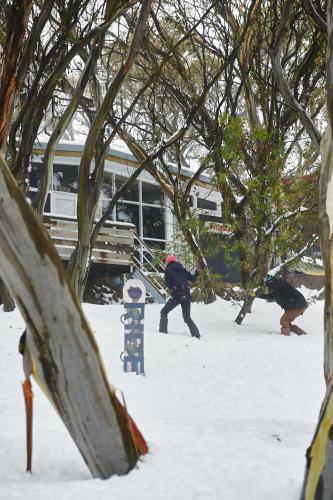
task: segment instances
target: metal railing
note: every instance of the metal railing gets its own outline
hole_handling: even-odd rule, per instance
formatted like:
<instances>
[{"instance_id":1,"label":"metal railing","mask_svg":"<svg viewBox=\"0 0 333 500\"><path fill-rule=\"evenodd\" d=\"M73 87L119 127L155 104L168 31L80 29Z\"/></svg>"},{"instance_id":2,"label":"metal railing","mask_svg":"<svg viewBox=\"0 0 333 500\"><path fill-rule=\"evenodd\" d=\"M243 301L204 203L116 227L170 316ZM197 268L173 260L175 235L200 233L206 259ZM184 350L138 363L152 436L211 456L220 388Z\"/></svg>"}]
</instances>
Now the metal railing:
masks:
<instances>
[{"instance_id":1,"label":"metal railing","mask_svg":"<svg viewBox=\"0 0 333 500\"><path fill-rule=\"evenodd\" d=\"M148 292L160 303L162 298L164 303L168 293L164 285L164 273L165 267L161 264L156 262L156 257L154 253L136 233L134 239L134 263L136 267L145 278L151 285L155 289ZM154 295L154 290L155 290L159 297Z\"/></svg>"}]
</instances>

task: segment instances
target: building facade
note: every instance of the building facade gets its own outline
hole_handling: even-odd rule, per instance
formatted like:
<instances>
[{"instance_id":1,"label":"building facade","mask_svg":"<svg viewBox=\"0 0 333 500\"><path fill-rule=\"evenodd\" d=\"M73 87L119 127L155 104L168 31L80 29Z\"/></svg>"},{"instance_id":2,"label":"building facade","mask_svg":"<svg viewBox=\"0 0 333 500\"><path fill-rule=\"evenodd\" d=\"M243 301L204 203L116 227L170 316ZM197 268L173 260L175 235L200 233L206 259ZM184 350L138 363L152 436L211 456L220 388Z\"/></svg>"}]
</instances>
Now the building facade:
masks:
<instances>
[{"instance_id":1,"label":"building facade","mask_svg":"<svg viewBox=\"0 0 333 500\"><path fill-rule=\"evenodd\" d=\"M138 236L149 248L166 250L166 244L173 242L176 225L169 202L156 181L146 172L142 172L132 186L117 204L110 219L115 222L122 222L134 225ZM54 160L51 184L49 190L44 213L76 218L78 185L78 170L83 149L83 145L70 143L63 143L58 146ZM122 151L110 150L106 156L104 177L97 217L102 215L113 196L121 186L135 170L139 164L133 155ZM199 181L191 191L190 203L193 209L206 216L221 217L221 209L220 194L211 189L209 177L202 175ZM36 196L44 151L47 143L39 143L34 150L30 180L30 195L32 199ZM188 169L182 169L181 173L185 178L190 176L194 173Z\"/></svg>"}]
</instances>

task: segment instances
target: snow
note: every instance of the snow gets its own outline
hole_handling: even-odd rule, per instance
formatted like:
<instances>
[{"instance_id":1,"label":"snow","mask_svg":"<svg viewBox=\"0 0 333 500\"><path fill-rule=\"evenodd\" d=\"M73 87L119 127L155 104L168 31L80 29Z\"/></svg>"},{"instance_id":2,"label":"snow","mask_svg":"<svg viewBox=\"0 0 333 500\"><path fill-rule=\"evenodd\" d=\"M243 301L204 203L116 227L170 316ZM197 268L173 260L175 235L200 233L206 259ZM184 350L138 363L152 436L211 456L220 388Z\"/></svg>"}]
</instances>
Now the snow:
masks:
<instances>
[{"instance_id":1,"label":"snow","mask_svg":"<svg viewBox=\"0 0 333 500\"><path fill-rule=\"evenodd\" d=\"M74 145L74 146L79 145L84 146L86 142L88 130L85 130L84 133L79 132L79 130L82 130L82 126L80 122L75 121L74 126L74 130L75 140L69 140L62 137L60 142L61 144ZM124 141L116 137L112 140L112 147L122 152L129 154L131 154L131 152ZM43 133L39 134L36 143L49 143L50 135Z\"/></svg>"},{"instance_id":2,"label":"snow","mask_svg":"<svg viewBox=\"0 0 333 500\"><path fill-rule=\"evenodd\" d=\"M125 500L294 500L299 498L305 465L305 453L313 435L324 393L323 364L323 303L318 301L310 305L303 317L294 321L310 333L305 336L282 337L279 332L279 321L282 311L277 305L256 299L252 314L246 316L243 326L234 324L237 309L231 303L219 300L210 305L193 304L192 314L202 334L202 340L191 339L178 308L169 315L169 335L157 334L160 305L150 304L146 305L145 342L146 377L123 373L119 356L123 346L123 330L119 319L124 309L121 305L100 306L84 304L84 309L97 339L111 384L123 392L129 410L148 442L150 453L140 461L137 468L124 477L114 477L105 481L92 479L84 462L52 406L34 382L34 435L32 475L25 473L25 420L23 399L20 384L23 380L22 359L17 350L18 341L23 328L23 321L18 312L5 313L0 309L1 332L0 339L0 437L0 500L70 500L74 499Z\"/></svg>"}]
</instances>

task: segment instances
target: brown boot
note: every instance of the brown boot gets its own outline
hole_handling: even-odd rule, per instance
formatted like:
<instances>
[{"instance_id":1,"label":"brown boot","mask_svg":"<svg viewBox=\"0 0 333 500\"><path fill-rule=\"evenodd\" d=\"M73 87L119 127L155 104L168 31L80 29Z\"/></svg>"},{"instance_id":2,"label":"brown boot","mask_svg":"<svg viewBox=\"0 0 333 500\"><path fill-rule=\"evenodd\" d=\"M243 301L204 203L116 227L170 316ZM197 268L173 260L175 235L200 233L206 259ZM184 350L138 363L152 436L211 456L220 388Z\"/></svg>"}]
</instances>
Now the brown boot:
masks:
<instances>
[{"instance_id":1,"label":"brown boot","mask_svg":"<svg viewBox=\"0 0 333 500\"><path fill-rule=\"evenodd\" d=\"M285 336L290 336L290 328L286 327L281 327L281 334Z\"/></svg>"},{"instance_id":2,"label":"brown boot","mask_svg":"<svg viewBox=\"0 0 333 500\"><path fill-rule=\"evenodd\" d=\"M297 334L298 335L305 335L306 333L306 332L296 325L291 324L291 331Z\"/></svg>"}]
</instances>

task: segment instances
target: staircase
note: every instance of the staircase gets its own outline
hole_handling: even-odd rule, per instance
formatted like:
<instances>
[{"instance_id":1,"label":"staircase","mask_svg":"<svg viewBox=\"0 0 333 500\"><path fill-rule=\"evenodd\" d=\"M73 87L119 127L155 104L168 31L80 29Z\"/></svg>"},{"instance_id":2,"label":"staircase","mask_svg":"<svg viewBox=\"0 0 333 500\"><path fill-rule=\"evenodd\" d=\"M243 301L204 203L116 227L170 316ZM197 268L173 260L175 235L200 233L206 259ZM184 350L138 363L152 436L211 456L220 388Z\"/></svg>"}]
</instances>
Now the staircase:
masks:
<instances>
[{"instance_id":1,"label":"staircase","mask_svg":"<svg viewBox=\"0 0 333 500\"><path fill-rule=\"evenodd\" d=\"M142 239L135 235L134 240L134 246L135 250L134 255L135 271L132 273L134 278L139 279L144 283L148 296L158 303L163 304L165 303L168 292L162 283L164 283L164 267L161 265L155 266L154 262L155 260L155 256L153 252L145 243Z\"/></svg>"}]
</instances>

